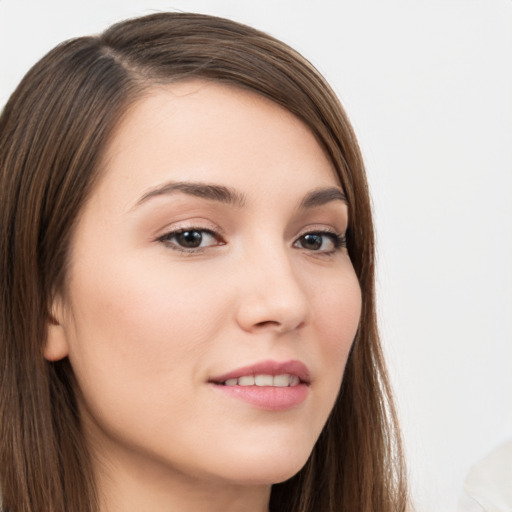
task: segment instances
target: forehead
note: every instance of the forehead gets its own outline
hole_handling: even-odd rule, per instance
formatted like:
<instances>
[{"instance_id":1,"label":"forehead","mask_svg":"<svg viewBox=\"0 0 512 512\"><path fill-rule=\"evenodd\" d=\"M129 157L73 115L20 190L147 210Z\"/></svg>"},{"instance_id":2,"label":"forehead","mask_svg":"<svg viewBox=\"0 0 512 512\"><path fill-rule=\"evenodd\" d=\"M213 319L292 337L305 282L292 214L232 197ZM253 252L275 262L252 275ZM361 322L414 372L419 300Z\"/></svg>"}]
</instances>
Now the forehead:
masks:
<instances>
[{"instance_id":1,"label":"forehead","mask_svg":"<svg viewBox=\"0 0 512 512\"><path fill-rule=\"evenodd\" d=\"M108 185L127 188L134 194L144 187L150 187L166 180L188 181L229 182L230 186L254 189L268 186L270 178L276 186L284 186L291 181L305 187L339 184L334 167L310 130L304 123L282 107L255 93L231 86L206 81L191 81L156 87L135 103L123 118L107 146L102 166L103 181Z\"/></svg>"}]
</instances>

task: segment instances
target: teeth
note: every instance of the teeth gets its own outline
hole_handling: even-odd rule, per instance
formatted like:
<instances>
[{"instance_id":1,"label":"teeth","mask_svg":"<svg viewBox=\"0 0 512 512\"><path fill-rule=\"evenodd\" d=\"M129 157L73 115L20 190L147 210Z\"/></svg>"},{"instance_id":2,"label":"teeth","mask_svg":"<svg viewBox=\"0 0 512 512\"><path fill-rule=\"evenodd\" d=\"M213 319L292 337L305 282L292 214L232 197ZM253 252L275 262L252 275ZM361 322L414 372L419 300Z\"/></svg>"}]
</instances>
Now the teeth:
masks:
<instances>
[{"instance_id":1,"label":"teeth","mask_svg":"<svg viewBox=\"0 0 512 512\"><path fill-rule=\"evenodd\" d=\"M300 381L299 377L295 376L290 376L290 386L294 386L298 385Z\"/></svg>"},{"instance_id":2,"label":"teeth","mask_svg":"<svg viewBox=\"0 0 512 512\"><path fill-rule=\"evenodd\" d=\"M256 375L254 378L256 386L273 386L273 376L269 375Z\"/></svg>"},{"instance_id":3,"label":"teeth","mask_svg":"<svg viewBox=\"0 0 512 512\"><path fill-rule=\"evenodd\" d=\"M299 385L300 381L299 377L287 374L275 375L275 376L263 374L259 374L257 375L250 375L229 379L224 382L224 385L229 386L255 386L253 385L259 386L286 387Z\"/></svg>"},{"instance_id":4,"label":"teeth","mask_svg":"<svg viewBox=\"0 0 512 512\"><path fill-rule=\"evenodd\" d=\"M287 387L291 384L290 383L291 376L284 374L286 375L278 375L274 376L272 380L273 380L272 385L278 387Z\"/></svg>"},{"instance_id":5,"label":"teeth","mask_svg":"<svg viewBox=\"0 0 512 512\"><path fill-rule=\"evenodd\" d=\"M252 376L244 376L239 378L238 381L238 385L243 386L251 386L255 384L255 377L251 375Z\"/></svg>"}]
</instances>

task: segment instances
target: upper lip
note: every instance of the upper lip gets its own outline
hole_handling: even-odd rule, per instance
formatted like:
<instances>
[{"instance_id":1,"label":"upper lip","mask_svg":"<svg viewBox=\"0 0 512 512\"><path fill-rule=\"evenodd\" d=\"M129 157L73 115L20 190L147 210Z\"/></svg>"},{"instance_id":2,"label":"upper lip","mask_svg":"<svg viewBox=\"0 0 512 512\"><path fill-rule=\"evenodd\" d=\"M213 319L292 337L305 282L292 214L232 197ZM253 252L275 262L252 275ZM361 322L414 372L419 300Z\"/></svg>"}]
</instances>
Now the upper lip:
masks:
<instances>
[{"instance_id":1,"label":"upper lip","mask_svg":"<svg viewBox=\"0 0 512 512\"><path fill-rule=\"evenodd\" d=\"M241 367L224 374L210 378L210 382L217 383L222 383L229 379L239 378L243 376L252 375L273 375L271 376L286 374L298 376L302 383L303 382L309 384L310 380L309 370L305 364L297 360L293 360L281 362L270 360L266 360L250 365Z\"/></svg>"}]
</instances>

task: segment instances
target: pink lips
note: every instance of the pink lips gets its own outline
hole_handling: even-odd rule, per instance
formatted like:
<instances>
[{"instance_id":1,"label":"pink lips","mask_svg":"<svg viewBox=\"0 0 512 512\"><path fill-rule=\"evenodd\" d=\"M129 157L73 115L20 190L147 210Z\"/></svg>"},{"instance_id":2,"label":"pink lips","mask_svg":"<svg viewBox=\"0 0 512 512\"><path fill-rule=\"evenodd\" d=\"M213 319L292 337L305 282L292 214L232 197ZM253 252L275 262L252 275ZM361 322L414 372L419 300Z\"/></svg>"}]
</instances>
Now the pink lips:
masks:
<instances>
[{"instance_id":1,"label":"pink lips","mask_svg":"<svg viewBox=\"0 0 512 512\"><path fill-rule=\"evenodd\" d=\"M309 392L309 370L302 362L293 360L284 362L265 361L236 369L225 374L213 377L210 381L214 388L225 395L242 400L258 408L270 411L284 411L297 406L305 400ZM251 375L270 375L275 376L284 374L296 376L301 380L298 385L283 387L248 385L250 386L231 385L233 386L224 385L225 381Z\"/></svg>"}]
</instances>

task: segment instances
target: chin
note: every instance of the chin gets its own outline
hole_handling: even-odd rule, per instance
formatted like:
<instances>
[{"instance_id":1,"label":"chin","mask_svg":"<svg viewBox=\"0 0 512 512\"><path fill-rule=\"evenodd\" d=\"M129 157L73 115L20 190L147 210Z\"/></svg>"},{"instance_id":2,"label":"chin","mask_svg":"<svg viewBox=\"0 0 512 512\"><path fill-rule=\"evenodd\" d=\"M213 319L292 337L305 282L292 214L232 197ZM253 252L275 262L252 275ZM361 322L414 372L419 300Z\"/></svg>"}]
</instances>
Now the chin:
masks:
<instances>
[{"instance_id":1,"label":"chin","mask_svg":"<svg viewBox=\"0 0 512 512\"><path fill-rule=\"evenodd\" d=\"M246 471L241 471L234 474L225 475L227 481L233 482L237 485L264 486L278 484L288 480L300 471L304 465L306 461L303 461L303 463L294 465L287 465L279 464L266 468L251 468Z\"/></svg>"},{"instance_id":2,"label":"chin","mask_svg":"<svg viewBox=\"0 0 512 512\"><path fill-rule=\"evenodd\" d=\"M224 466L224 477L228 480L235 481L242 485L270 485L283 482L291 478L301 470L308 460L311 450L301 450L292 448L286 451L282 450L277 450L270 452L263 450L259 453L254 454L240 455L233 464Z\"/></svg>"},{"instance_id":3,"label":"chin","mask_svg":"<svg viewBox=\"0 0 512 512\"><path fill-rule=\"evenodd\" d=\"M204 437L197 446L193 457L197 463L197 468L202 467L203 471L207 471L211 479L217 477L223 480L242 485L270 485L286 481L299 472L306 464L323 426L320 422L308 425L296 419L292 421L267 423L262 421L258 426L250 425L225 432L216 437L216 441L212 443L212 438L208 436L208 443ZM189 454L188 462L192 461Z\"/></svg>"}]
</instances>

